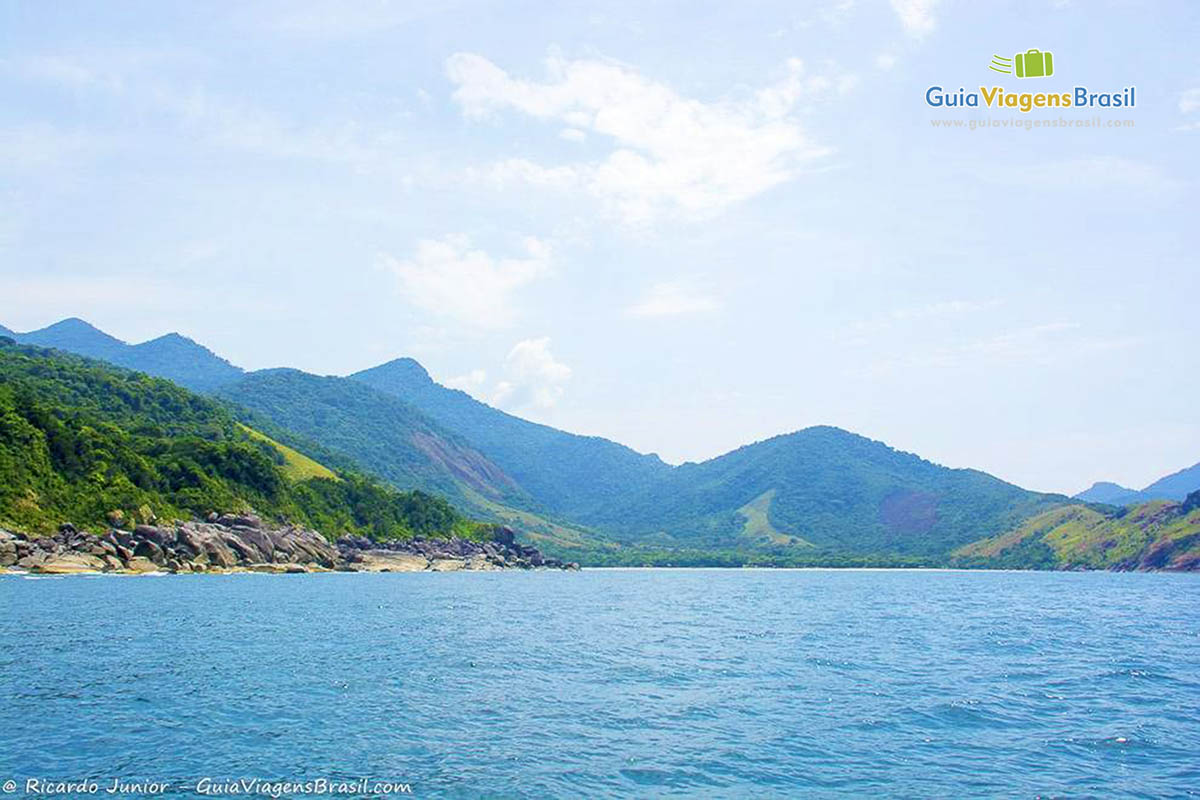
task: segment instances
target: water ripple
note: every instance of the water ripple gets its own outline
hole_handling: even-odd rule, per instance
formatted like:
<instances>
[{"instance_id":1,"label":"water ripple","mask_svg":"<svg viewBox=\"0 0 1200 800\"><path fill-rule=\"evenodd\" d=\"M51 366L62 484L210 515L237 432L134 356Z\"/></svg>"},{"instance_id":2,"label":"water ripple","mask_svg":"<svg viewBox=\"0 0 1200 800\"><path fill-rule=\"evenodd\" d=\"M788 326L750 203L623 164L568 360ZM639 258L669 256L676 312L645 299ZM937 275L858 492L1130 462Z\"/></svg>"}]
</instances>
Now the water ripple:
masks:
<instances>
[{"instance_id":1,"label":"water ripple","mask_svg":"<svg viewBox=\"0 0 1200 800\"><path fill-rule=\"evenodd\" d=\"M1200 577L1187 575L830 571L617 570L558 573L315 575L260 578L182 576L160 581L108 578L36 580L0 578L0 725L9 734L0 753L0 775L164 777L182 786L198 777L384 777L410 781L422 797L794 797L1188 796L1200 782Z\"/></svg>"}]
</instances>

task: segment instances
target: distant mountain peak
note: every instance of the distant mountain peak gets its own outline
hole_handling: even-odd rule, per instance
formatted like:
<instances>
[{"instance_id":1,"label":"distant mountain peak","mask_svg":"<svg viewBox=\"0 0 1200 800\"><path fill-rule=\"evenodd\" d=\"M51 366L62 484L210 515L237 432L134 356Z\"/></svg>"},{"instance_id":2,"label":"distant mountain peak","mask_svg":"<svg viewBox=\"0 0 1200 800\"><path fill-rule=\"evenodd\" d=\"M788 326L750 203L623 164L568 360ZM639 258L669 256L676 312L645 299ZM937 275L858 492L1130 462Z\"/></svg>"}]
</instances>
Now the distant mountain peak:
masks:
<instances>
[{"instance_id":1,"label":"distant mountain peak","mask_svg":"<svg viewBox=\"0 0 1200 800\"><path fill-rule=\"evenodd\" d=\"M126 343L97 328L86 321L76 317L69 317L40 329L26 333L14 335L18 340L26 343L68 351L95 358L111 359L129 346Z\"/></svg>"},{"instance_id":2,"label":"distant mountain peak","mask_svg":"<svg viewBox=\"0 0 1200 800\"><path fill-rule=\"evenodd\" d=\"M116 340L116 337L112 336L84 319L77 317L68 317L46 326L30 333L53 332L76 332L93 334Z\"/></svg>"},{"instance_id":3,"label":"distant mountain peak","mask_svg":"<svg viewBox=\"0 0 1200 800\"><path fill-rule=\"evenodd\" d=\"M426 369L415 359L408 357L399 357L357 373L353 377L366 375L433 384L433 380Z\"/></svg>"},{"instance_id":4,"label":"distant mountain peak","mask_svg":"<svg viewBox=\"0 0 1200 800\"><path fill-rule=\"evenodd\" d=\"M793 432L791 435L845 437L857 439L866 439L866 437L839 427L826 424L820 424L803 428Z\"/></svg>"},{"instance_id":5,"label":"distant mountain peak","mask_svg":"<svg viewBox=\"0 0 1200 800\"><path fill-rule=\"evenodd\" d=\"M1159 499L1182 501L1192 492L1200 488L1200 463L1163 477L1140 490L1133 490L1115 483L1104 481L1098 482L1088 489L1074 496L1080 500L1118 505L1125 505Z\"/></svg>"},{"instance_id":6,"label":"distant mountain peak","mask_svg":"<svg viewBox=\"0 0 1200 800\"><path fill-rule=\"evenodd\" d=\"M69 317L39 330L23 334L11 333L12 338L24 343L63 350L165 378L197 391L208 391L241 376L242 370L191 339L178 333L170 333L136 345L131 345L97 328L85 320L75 317Z\"/></svg>"},{"instance_id":7,"label":"distant mountain peak","mask_svg":"<svg viewBox=\"0 0 1200 800\"><path fill-rule=\"evenodd\" d=\"M1130 503L1139 502L1146 499L1141 492L1109 481L1099 481L1084 491L1074 495L1074 499L1090 502L1114 505L1125 505Z\"/></svg>"},{"instance_id":8,"label":"distant mountain peak","mask_svg":"<svg viewBox=\"0 0 1200 800\"><path fill-rule=\"evenodd\" d=\"M1098 490L1117 490L1127 492L1133 492L1134 490L1116 483L1107 481L1097 481L1086 491L1088 492Z\"/></svg>"},{"instance_id":9,"label":"distant mountain peak","mask_svg":"<svg viewBox=\"0 0 1200 800\"><path fill-rule=\"evenodd\" d=\"M1183 469L1159 479L1145 488L1143 492L1154 497L1178 500L1183 500L1192 492L1200 488L1200 462L1190 467Z\"/></svg>"},{"instance_id":10,"label":"distant mountain peak","mask_svg":"<svg viewBox=\"0 0 1200 800\"><path fill-rule=\"evenodd\" d=\"M197 341L176 332L170 332L142 343L143 344L152 344L158 342L177 342L198 345Z\"/></svg>"},{"instance_id":11,"label":"distant mountain peak","mask_svg":"<svg viewBox=\"0 0 1200 800\"><path fill-rule=\"evenodd\" d=\"M89 322L79 317L68 317L43 328L36 332L48 332L52 331L59 332L85 332L95 334L116 340L116 338L105 332Z\"/></svg>"}]
</instances>

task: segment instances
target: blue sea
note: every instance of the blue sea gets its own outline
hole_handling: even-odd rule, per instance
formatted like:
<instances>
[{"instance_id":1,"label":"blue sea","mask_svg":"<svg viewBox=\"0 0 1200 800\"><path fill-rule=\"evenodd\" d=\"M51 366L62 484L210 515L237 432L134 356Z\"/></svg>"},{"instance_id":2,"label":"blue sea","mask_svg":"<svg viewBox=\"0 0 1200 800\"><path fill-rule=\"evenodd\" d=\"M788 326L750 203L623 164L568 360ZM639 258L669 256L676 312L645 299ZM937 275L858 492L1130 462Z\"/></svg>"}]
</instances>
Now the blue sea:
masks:
<instances>
[{"instance_id":1,"label":"blue sea","mask_svg":"<svg viewBox=\"0 0 1200 800\"><path fill-rule=\"evenodd\" d=\"M113 779L163 782L156 796L232 795L231 782L247 778L246 794L294 796L340 788L344 796L485 797L1180 797L1200 793L1200 575L832 570L586 570L580 573L551 572L0 578L0 781L15 780L14 796L26 796L26 781L96 781L103 795Z\"/></svg>"}]
</instances>

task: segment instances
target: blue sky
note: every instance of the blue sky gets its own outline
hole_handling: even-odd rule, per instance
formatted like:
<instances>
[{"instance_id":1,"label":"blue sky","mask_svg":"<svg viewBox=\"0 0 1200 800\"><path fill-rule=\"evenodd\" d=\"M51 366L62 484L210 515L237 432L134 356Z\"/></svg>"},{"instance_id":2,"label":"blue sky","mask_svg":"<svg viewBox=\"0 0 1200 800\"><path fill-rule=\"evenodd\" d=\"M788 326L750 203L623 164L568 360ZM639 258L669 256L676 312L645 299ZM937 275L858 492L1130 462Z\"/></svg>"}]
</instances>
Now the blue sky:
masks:
<instances>
[{"instance_id":1,"label":"blue sky","mask_svg":"<svg viewBox=\"0 0 1200 800\"><path fill-rule=\"evenodd\" d=\"M674 461L703 459L757 439L815 424L836 424L952 466L975 466L1031 488L1074 492L1101 478L1138 486L1200 459L1196 155L1200 137L1200 7L1193 3L845 1L812 3L357 3L0 3L0 323L22 331L78 315L131 342L179 330L247 368L287 365L340 375L404 354L418 358L436 378L510 411L574 431L603 435ZM932 119L1092 118L1094 111L932 110L923 100L928 86L1054 91L1138 89L1135 109L1102 112L1133 127L1080 129L934 128ZM1025 81L987 71L989 58L1032 48L1054 52L1055 76Z\"/></svg>"}]
</instances>

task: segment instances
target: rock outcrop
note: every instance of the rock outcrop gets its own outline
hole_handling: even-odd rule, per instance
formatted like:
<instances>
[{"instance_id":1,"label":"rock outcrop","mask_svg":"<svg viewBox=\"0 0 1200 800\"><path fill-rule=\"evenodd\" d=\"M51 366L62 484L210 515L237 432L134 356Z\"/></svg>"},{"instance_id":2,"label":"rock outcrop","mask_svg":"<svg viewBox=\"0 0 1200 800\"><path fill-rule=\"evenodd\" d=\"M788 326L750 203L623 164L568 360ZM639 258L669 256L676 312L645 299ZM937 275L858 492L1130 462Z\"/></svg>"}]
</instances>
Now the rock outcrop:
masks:
<instances>
[{"instance_id":1,"label":"rock outcrop","mask_svg":"<svg viewBox=\"0 0 1200 800\"><path fill-rule=\"evenodd\" d=\"M381 543L359 536L342 537L336 541L343 568L364 571L416 571L493 570L513 568L526 569L541 567L559 569L578 569L578 564L544 556L534 547L515 542L515 532L510 528L501 525L494 530L492 540L483 542L463 539L416 539Z\"/></svg>"},{"instance_id":2,"label":"rock outcrop","mask_svg":"<svg viewBox=\"0 0 1200 800\"><path fill-rule=\"evenodd\" d=\"M136 525L130 530L112 528L102 535L81 531L69 523L63 524L55 535L36 537L0 530L0 569L17 568L34 573L58 575L101 572L140 573L160 572L185 573L244 571L283 573L337 570L356 571L438 571L544 567L579 568L541 555L535 548L518 544L511 529L497 527L494 541L482 543L454 538L445 540L419 539L403 542L378 543L362 537L344 537L334 546L318 532L302 527L268 523L254 515L210 514L206 521L175 522L169 525Z\"/></svg>"}]
</instances>

